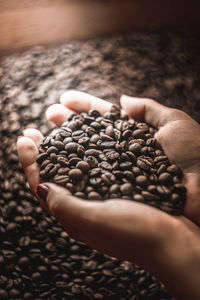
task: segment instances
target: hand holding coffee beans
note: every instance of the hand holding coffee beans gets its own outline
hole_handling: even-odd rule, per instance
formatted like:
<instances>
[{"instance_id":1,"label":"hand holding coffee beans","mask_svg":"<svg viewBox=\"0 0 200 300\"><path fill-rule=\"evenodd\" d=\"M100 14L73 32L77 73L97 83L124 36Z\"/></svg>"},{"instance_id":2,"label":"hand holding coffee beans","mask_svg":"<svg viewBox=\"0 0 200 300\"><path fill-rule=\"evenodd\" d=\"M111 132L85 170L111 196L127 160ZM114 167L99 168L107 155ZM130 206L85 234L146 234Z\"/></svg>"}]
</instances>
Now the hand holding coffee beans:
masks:
<instances>
[{"instance_id":1,"label":"hand holding coffee beans","mask_svg":"<svg viewBox=\"0 0 200 300\"><path fill-rule=\"evenodd\" d=\"M169 163L168 158L182 169L184 182L187 189L187 197L184 210L186 215L193 219L196 223L200 223L199 216L200 209L198 180L200 172L199 164L200 156L198 149L200 148L200 126L183 112L165 107L150 99L136 99L128 97L122 97L121 102L122 107L135 121L126 117L119 116L119 109L107 102L83 93L73 92L67 92L62 99L62 104L53 112L54 107L50 108L47 115L55 124L63 126L50 136L43 139L37 130L25 131L25 137L20 138L17 144L19 156L33 192L37 189L38 199L44 208L59 221L71 236L104 253L126 260L132 261L148 270L166 285L177 299L199 299L199 283L200 256L198 251L200 243L199 227L183 216L172 216L146 204L137 202L147 202L169 212L169 204L177 204L185 193L185 189L180 182L182 174L177 166ZM41 167L41 177L45 178L46 174L59 184L45 183L39 185L39 170L36 158ZM38 149L41 139L42 143L40 154ZM114 199L101 201L108 198L111 194ZM77 112L67 120L72 111ZM161 145L165 155L160 147L156 148L156 144ZM80 199L88 197L89 201ZM69 189L74 195L68 194ZM86 112L79 115L82 111Z\"/></svg>"},{"instance_id":2,"label":"hand holding coffee beans","mask_svg":"<svg viewBox=\"0 0 200 300\"><path fill-rule=\"evenodd\" d=\"M121 116L120 108L116 105L112 105L109 111L102 116L97 110L91 109L88 113L72 114L67 121L62 124L60 128L42 140L39 150L39 154L36 161L40 167L40 180L56 183L66 188L75 196L82 198L93 200L102 200L114 198L119 198L137 201L148 204L172 214L179 214L183 212L186 190L181 183L182 179L182 170L175 165L170 163L167 157L157 145L154 137L155 129L144 122L137 122L133 119L129 119L128 115Z\"/></svg>"}]
</instances>

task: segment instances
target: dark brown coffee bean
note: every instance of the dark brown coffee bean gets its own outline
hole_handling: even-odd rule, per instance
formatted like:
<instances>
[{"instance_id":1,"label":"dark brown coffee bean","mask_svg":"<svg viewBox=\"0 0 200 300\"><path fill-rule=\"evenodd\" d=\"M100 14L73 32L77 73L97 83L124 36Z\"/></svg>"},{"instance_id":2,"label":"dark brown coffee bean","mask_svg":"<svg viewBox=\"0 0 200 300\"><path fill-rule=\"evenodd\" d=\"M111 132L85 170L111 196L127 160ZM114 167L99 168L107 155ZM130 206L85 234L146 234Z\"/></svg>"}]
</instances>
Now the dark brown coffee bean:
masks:
<instances>
[{"instance_id":1,"label":"dark brown coffee bean","mask_svg":"<svg viewBox=\"0 0 200 300\"><path fill-rule=\"evenodd\" d=\"M37 163L40 164L48 158L48 154L46 153L43 153L39 154L36 160Z\"/></svg>"},{"instance_id":2,"label":"dark brown coffee bean","mask_svg":"<svg viewBox=\"0 0 200 300\"><path fill-rule=\"evenodd\" d=\"M112 165L109 163L104 161L100 163L99 166L104 169L110 171L112 170Z\"/></svg>"},{"instance_id":3,"label":"dark brown coffee bean","mask_svg":"<svg viewBox=\"0 0 200 300\"><path fill-rule=\"evenodd\" d=\"M93 156L89 156L86 158L86 162L89 164L90 168L94 168L98 166L98 160Z\"/></svg>"},{"instance_id":4,"label":"dark brown coffee bean","mask_svg":"<svg viewBox=\"0 0 200 300\"><path fill-rule=\"evenodd\" d=\"M163 185L158 185L157 187L157 191L161 196L165 197L169 197L171 194L171 190L165 186Z\"/></svg>"},{"instance_id":5,"label":"dark brown coffee bean","mask_svg":"<svg viewBox=\"0 0 200 300\"><path fill-rule=\"evenodd\" d=\"M90 184L95 187L97 187L101 184L102 180L100 177L93 177L89 179Z\"/></svg>"},{"instance_id":6,"label":"dark brown coffee bean","mask_svg":"<svg viewBox=\"0 0 200 300\"><path fill-rule=\"evenodd\" d=\"M89 137L83 137L78 139L78 143L84 146L86 146L89 142L90 141Z\"/></svg>"},{"instance_id":7,"label":"dark brown coffee bean","mask_svg":"<svg viewBox=\"0 0 200 300\"><path fill-rule=\"evenodd\" d=\"M157 196L151 193L146 191L143 191L141 192L145 200L150 201L154 200L158 197Z\"/></svg>"},{"instance_id":8,"label":"dark brown coffee bean","mask_svg":"<svg viewBox=\"0 0 200 300\"><path fill-rule=\"evenodd\" d=\"M135 176L143 175L142 174L142 172L140 168L136 167L132 167L132 170Z\"/></svg>"},{"instance_id":9,"label":"dark brown coffee bean","mask_svg":"<svg viewBox=\"0 0 200 300\"><path fill-rule=\"evenodd\" d=\"M77 121L70 121L67 126L69 128L73 131L77 129L78 129L79 125Z\"/></svg>"},{"instance_id":10,"label":"dark brown coffee bean","mask_svg":"<svg viewBox=\"0 0 200 300\"><path fill-rule=\"evenodd\" d=\"M165 164L161 164L158 169L157 172L158 176L159 175L162 173L166 172L167 170L166 165Z\"/></svg>"},{"instance_id":11,"label":"dark brown coffee bean","mask_svg":"<svg viewBox=\"0 0 200 300\"><path fill-rule=\"evenodd\" d=\"M78 181L82 179L83 175L82 171L80 169L76 168L77 169L71 169L69 172L69 177L71 180Z\"/></svg>"},{"instance_id":12,"label":"dark brown coffee bean","mask_svg":"<svg viewBox=\"0 0 200 300\"><path fill-rule=\"evenodd\" d=\"M87 197L85 193L81 192L78 192L74 193L74 196L84 199L88 198Z\"/></svg>"},{"instance_id":13,"label":"dark brown coffee bean","mask_svg":"<svg viewBox=\"0 0 200 300\"><path fill-rule=\"evenodd\" d=\"M114 148L116 143L115 141L104 141L102 142L101 142L99 146L102 148L100 149L107 149Z\"/></svg>"},{"instance_id":14,"label":"dark brown coffee bean","mask_svg":"<svg viewBox=\"0 0 200 300\"><path fill-rule=\"evenodd\" d=\"M73 139L70 137L66 137L63 141L63 142L65 145L71 142L73 142Z\"/></svg>"},{"instance_id":15,"label":"dark brown coffee bean","mask_svg":"<svg viewBox=\"0 0 200 300\"><path fill-rule=\"evenodd\" d=\"M52 152L53 153L57 154L58 153L58 149L54 146L52 146L47 149L47 153L49 156Z\"/></svg>"},{"instance_id":16,"label":"dark brown coffee bean","mask_svg":"<svg viewBox=\"0 0 200 300\"><path fill-rule=\"evenodd\" d=\"M85 153L86 156L93 156L97 158L98 158L98 157L101 152L101 151L94 149L88 149L90 150L86 150Z\"/></svg>"},{"instance_id":17,"label":"dark brown coffee bean","mask_svg":"<svg viewBox=\"0 0 200 300\"><path fill-rule=\"evenodd\" d=\"M149 128L149 127L146 123L142 122L138 122L140 123L137 123L136 127L144 132L148 132Z\"/></svg>"},{"instance_id":18,"label":"dark brown coffee bean","mask_svg":"<svg viewBox=\"0 0 200 300\"><path fill-rule=\"evenodd\" d=\"M49 159L50 157L50 161L55 164L56 162L57 164L57 154L55 153L51 153Z\"/></svg>"},{"instance_id":19,"label":"dark brown coffee bean","mask_svg":"<svg viewBox=\"0 0 200 300\"><path fill-rule=\"evenodd\" d=\"M60 151L62 151L64 148L64 143L60 141L55 141L54 146Z\"/></svg>"},{"instance_id":20,"label":"dark brown coffee bean","mask_svg":"<svg viewBox=\"0 0 200 300\"><path fill-rule=\"evenodd\" d=\"M141 186L143 187L147 186L148 182L148 180L146 176L140 175L136 177L136 183Z\"/></svg>"},{"instance_id":21,"label":"dark brown coffee bean","mask_svg":"<svg viewBox=\"0 0 200 300\"><path fill-rule=\"evenodd\" d=\"M121 168L119 169L125 171L126 170L130 170L132 167L132 162L121 162L119 166Z\"/></svg>"},{"instance_id":22,"label":"dark brown coffee bean","mask_svg":"<svg viewBox=\"0 0 200 300\"><path fill-rule=\"evenodd\" d=\"M172 179L171 175L167 172L163 172L165 173L160 174L158 178L158 180L161 184L170 185L172 183Z\"/></svg>"},{"instance_id":23,"label":"dark brown coffee bean","mask_svg":"<svg viewBox=\"0 0 200 300\"><path fill-rule=\"evenodd\" d=\"M58 169L57 174L60 175L64 175L68 174L68 173L70 169L66 167L66 168L63 167L62 169L62 167Z\"/></svg>"},{"instance_id":24,"label":"dark brown coffee bean","mask_svg":"<svg viewBox=\"0 0 200 300\"><path fill-rule=\"evenodd\" d=\"M69 176L67 175L56 175L54 178L55 182L59 184L66 184L69 180Z\"/></svg>"},{"instance_id":25,"label":"dark brown coffee bean","mask_svg":"<svg viewBox=\"0 0 200 300\"><path fill-rule=\"evenodd\" d=\"M114 183L116 179L114 175L111 173L107 172L103 174L102 175L101 177L103 181L106 185L110 185Z\"/></svg>"},{"instance_id":26,"label":"dark brown coffee bean","mask_svg":"<svg viewBox=\"0 0 200 300\"><path fill-rule=\"evenodd\" d=\"M57 161L61 166L65 167L69 167L69 165L70 165L68 160L64 157L57 157Z\"/></svg>"},{"instance_id":27,"label":"dark brown coffee bean","mask_svg":"<svg viewBox=\"0 0 200 300\"><path fill-rule=\"evenodd\" d=\"M95 144L99 141L100 137L98 134L95 134L90 137L90 142Z\"/></svg>"},{"instance_id":28,"label":"dark brown coffee bean","mask_svg":"<svg viewBox=\"0 0 200 300\"><path fill-rule=\"evenodd\" d=\"M148 138L146 141L146 145L149 146L155 146L156 142L156 139L154 138Z\"/></svg>"},{"instance_id":29,"label":"dark brown coffee bean","mask_svg":"<svg viewBox=\"0 0 200 300\"><path fill-rule=\"evenodd\" d=\"M148 172L150 169L152 165L147 159L139 158L137 160L137 166L143 170Z\"/></svg>"},{"instance_id":30,"label":"dark brown coffee bean","mask_svg":"<svg viewBox=\"0 0 200 300\"><path fill-rule=\"evenodd\" d=\"M135 138L139 138L143 139L144 137L144 131L140 129L137 129L133 131L133 137Z\"/></svg>"},{"instance_id":31,"label":"dark brown coffee bean","mask_svg":"<svg viewBox=\"0 0 200 300\"><path fill-rule=\"evenodd\" d=\"M161 156L159 156L155 157L154 162L156 164L162 162L160 163L165 163L163 162L167 161L167 156L163 155Z\"/></svg>"},{"instance_id":32,"label":"dark brown coffee bean","mask_svg":"<svg viewBox=\"0 0 200 300\"><path fill-rule=\"evenodd\" d=\"M76 166L76 168L80 169L85 173L87 173L89 171L90 167L90 165L85 161L79 161Z\"/></svg>"},{"instance_id":33,"label":"dark brown coffee bean","mask_svg":"<svg viewBox=\"0 0 200 300\"><path fill-rule=\"evenodd\" d=\"M112 125L108 125L110 126L107 126L105 131L106 135L107 135L113 138L115 136L114 131L114 129Z\"/></svg>"},{"instance_id":34,"label":"dark brown coffee bean","mask_svg":"<svg viewBox=\"0 0 200 300\"><path fill-rule=\"evenodd\" d=\"M120 190L123 195L130 195L132 193L133 189L133 185L130 183L126 183L120 186Z\"/></svg>"},{"instance_id":35,"label":"dark brown coffee bean","mask_svg":"<svg viewBox=\"0 0 200 300\"><path fill-rule=\"evenodd\" d=\"M135 201L144 202L144 196L140 194L135 194L133 197L133 198Z\"/></svg>"},{"instance_id":36,"label":"dark brown coffee bean","mask_svg":"<svg viewBox=\"0 0 200 300\"><path fill-rule=\"evenodd\" d=\"M92 117L96 118L100 116L100 114L97 110L93 109L91 109L90 111L89 109L88 115Z\"/></svg>"},{"instance_id":37,"label":"dark brown coffee bean","mask_svg":"<svg viewBox=\"0 0 200 300\"><path fill-rule=\"evenodd\" d=\"M135 154L130 151L126 151L126 153L131 161L134 163L135 163L137 159L136 158Z\"/></svg>"},{"instance_id":38,"label":"dark brown coffee bean","mask_svg":"<svg viewBox=\"0 0 200 300\"><path fill-rule=\"evenodd\" d=\"M182 177L182 173L181 169L177 167L177 166L173 164L174 165L169 166L167 169L168 172L173 175L178 175L176 176Z\"/></svg>"},{"instance_id":39,"label":"dark brown coffee bean","mask_svg":"<svg viewBox=\"0 0 200 300\"><path fill-rule=\"evenodd\" d=\"M73 157L69 159L69 162L71 166L76 166L79 161L80 163L81 159L78 157Z\"/></svg>"},{"instance_id":40,"label":"dark brown coffee bean","mask_svg":"<svg viewBox=\"0 0 200 300\"><path fill-rule=\"evenodd\" d=\"M101 200L102 198L100 194L94 191L90 192L88 195L88 199L91 200Z\"/></svg>"},{"instance_id":41,"label":"dark brown coffee bean","mask_svg":"<svg viewBox=\"0 0 200 300\"><path fill-rule=\"evenodd\" d=\"M83 157L85 153L85 148L81 145L79 145L77 149L77 153L80 158L84 158Z\"/></svg>"},{"instance_id":42,"label":"dark brown coffee bean","mask_svg":"<svg viewBox=\"0 0 200 300\"><path fill-rule=\"evenodd\" d=\"M108 151L105 155L107 159L111 161L118 160L120 156L118 152L111 150L113 151Z\"/></svg>"},{"instance_id":43,"label":"dark brown coffee bean","mask_svg":"<svg viewBox=\"0 0 200 300\"><path fill-rule=\"evenodd\" d=\"M5 300L9 299L9 298L8 294L6 290L0 289L0 299Z\"/></svg>"},{"instance_id":44,"label":"dark brown coffee bean","mask_svg":"<svg viewBox=\"0 0 200 300\"><path fill-rule=\"evenodd\" d=\"M101 173L101 169L99 168L94 168L92 169L88 172L89 176L93 177L99 175Z\"/></svg>"},{"instance_id":45,"label":"dark brown coffee bean","mask_svg":"<svg viewBox=\"0 0 200 300\"><path fill-rule=\"evenodd\" d=\"M135 181L135 177L133 173L133 172L127 170L125 171L124 172L124 177L133 183Z\"/></svg>"},{"instance_id":46,"label":"dark brown coffee bean","mask_svg":"<svg viewBox=\"0 0 200 300\"><path fill-rule=\"evenodd\" d=\"M40 170L42 170L51 162L49 161L51 160L47 159L43 161L40 166Z\"/></svg>"},{"instance_id":47,"label":"dark brown coffee bean","mask_svg":"<svg viewBox=\"0 0 200 300\"><path fill-rule=\"evenodd\" d=\"M67 143L65 146L65 150L69 153L75 153L77 151L79 144L78 143L70 142L71 143Z\"/></svg>"},{"instance_id":48,"label":"dark brown coffee bean","mask_svg":"<svg viewBox=\"0 0 200 300\"><path fill-rule=\"evenodd\" d=\"M55 166L48 171L48 176L52 176L51 177L55 175L56 175L58 168L58 166L57 165L53 165Z\"/></svg>"},{"instance_id":49,"label":"dark brown coffee bean","mask_svg":"<svg viewBox=\"0 0 200 300\"><path fill-rule=\"evenodd\" d=\"M155 185L150 185L147 187L147 191L151 193L157 193L157 186Z\"/></svg>"}]
</instances>

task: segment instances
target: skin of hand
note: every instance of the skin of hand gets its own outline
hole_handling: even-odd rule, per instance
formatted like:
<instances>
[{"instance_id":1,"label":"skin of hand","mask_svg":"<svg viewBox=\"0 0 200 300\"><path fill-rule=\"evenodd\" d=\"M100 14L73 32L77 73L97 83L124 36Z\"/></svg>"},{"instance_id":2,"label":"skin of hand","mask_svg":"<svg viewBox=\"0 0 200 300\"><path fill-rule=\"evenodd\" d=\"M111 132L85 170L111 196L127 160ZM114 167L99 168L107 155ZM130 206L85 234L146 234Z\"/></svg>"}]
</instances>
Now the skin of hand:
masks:
<instances>
[{"instance_id":1,"label":"skin of hand","mask_svg":"<svg viewBox=\"0 0 200 300\"><path fill-rule=\"evenodd\" d=\"M184 182L187 188L187 199L185 207L185 216L174 217L152 207L132 201L116 199L108 200L103 202L82 200L71 195L66 189L51 183L43 183L46 187L47 195L45 203L37 194L36 190L39 183L39 169L35 161L37 157L39 144L43 137L37 129L26 129L23 137L19 138L17 142L18 155L23 167L32 192L37 198L44 209L61 223L70 236L87 244L91 247L109 255L135 263L148 270L166 285L169 290L177 299L200 299L200 230L199 226L200 220L200 125L182 111L164 106L151 99L143 99L121 96L121 108L131 117L137 120L143 120L158 129L156 136L158 142L164 150L170 161L176 164L184 171ZM49 107L46 113L47 119L60 126L74 111L78 113L92 109L96 109L103 114L110 109L111 103L85 93L74 91L68 91L62 95L60 100L61 104L56 104Z\"/></svg>"}]
</instances>

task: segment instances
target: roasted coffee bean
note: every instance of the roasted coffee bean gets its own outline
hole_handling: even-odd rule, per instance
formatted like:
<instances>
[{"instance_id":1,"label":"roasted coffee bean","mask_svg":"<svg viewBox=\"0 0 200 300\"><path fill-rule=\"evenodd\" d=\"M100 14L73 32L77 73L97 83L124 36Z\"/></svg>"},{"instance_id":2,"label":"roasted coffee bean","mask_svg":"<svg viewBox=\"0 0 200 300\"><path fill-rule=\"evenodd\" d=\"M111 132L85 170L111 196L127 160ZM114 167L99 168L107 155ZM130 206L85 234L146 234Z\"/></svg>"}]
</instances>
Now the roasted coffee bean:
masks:
<instances>
[{"instance_id":1,"label":"roasted coffee bean","mask_svg":"<svg viewBox=\"0 0 200 300\"><path fill-rule=\"evenodd\" d=\"M46 153L43 153L39 154L39 155L36 160L37 163L40 164L48 158L48 154Z\"/></svg>"},{"instance_id":2,"label":"roasted coffee bean","mask_svg":"<svg viewBox=\"0 0 200 300\"><path fill-rule=\"evenodd\" d=\"M86 146L89 142L90 141L89 137L83 137L78 139L78 143L84 146Z\"/></svg>"},{"instance_id":3,"label":"roasted coffee bean","mask_svg":"<svg viewBox=\"0 0 200 300\"><path fill-rule=\"evenodd\" d=\"M100 194L94 191L90 192L88 195L88 199L91 200L102 200L102 198Z\"/></svg>"},{"instance_id":4,"label":"roasted coffee bean","mask_svg":"<svg viewBox=\"0 0 200 300\"><path fill-rule=\"evenodd\" d=\"M126 183L120 186L120 190L123 196L124 195L130 195L132 193L133 189L133 185L130 183Z\"/></svg>"},{"instance_id":5,"label":"roasted coffee bean","mask_svg":"<svg viewBox=\"0 0 200 300\"><path fill-rule=\"evenodd\" d=\"M59 157L55 154L57 153L51 153L49 159L50 157L50 161L53 163L57 163L57 158Z\"/></svg>"},{"instance_id":6,"label":"roasted coffee bean","mask_svg":"<svg viewBox=\"0 0 200 300\"><path fill-rule=\"evenodd\" d=\"M75 153L77 151L79 144L78 143L70 142L65 145L65 150L69 153Z\"/></svg>"},{"instance_id":7,"label":"roasted coffee bean","mask_svg":"<svg viewBox=\"0 0 200 300\"><path fill-rule=\"evenodd\" d=\"M142 138L140 139L144 138L144 131L140 129L137 129L133 131L133 137L136 138Z\"/></svg>"},{"instance_id":8,"label":"roasted coffee bean","mask_svg":"<svg viewBox=\"0 0 200 300\"><path fill-rule=\"evenodd\" d=\"M127 161L125 162L121 162L119 165L120 170L126 171L124 170L130 170L132 167L132 162Z\"/></svg>"},{"instance_id":9,"label":"roasted coffee bean","mask_svg":"<svg viewBox=\"0 0 200 300\"><path fill-rule=\"evenodd\" d=\"M80 163L81 159L78 157L73 157L69 159L69 162L71 166L76 166L79 161Z\"/></svg>"},{"instance_id":10,"label":"roasted coffee bean","mask_svg":"<svg viewBox=\"0 0 200 300\"><path fill-rule=\"evenodd\" d=\"M57 164L58 162L61 166L65 167L69 167L69 165L70 165L68 160L66 159L68 158L62 157L58 157L57 160Z\"/></svg>"},{"instance_id":11,"label":"roasted coffee bean","mask_svg":"<svg viewBox=\"0 0 200 300\"><path fill-rule=\"evenodd\" d=\"M167 185L170 185L172 183L172 179L171 175L167 172L163 172L165 173L160 174L158 178L159 183Z\"/></svg>"},{"instance_id":12,"label":"roasted coffee bean","mask_svg":"<svg viewBox=\"0 0 200 300\"><path fill-rule=\"evenodd\" d=\"M111 173L108 172L104 173L101 177L103 181L106 185L110 185L114 183L115 181L115 176Z\"/></svg>"},{"instance_id":13,"label":"roasted coffee bean","mask_svg":"<svg viewBox=\"0 0 200 300\"><path fill-rule=\"evenodd\" d=\"M91 109L90 111L89 109L88 115L92 117L97 118L101 115L100 114L97 110L93 109Z\"/></svg>"},{"instance_id":14,"label":"roasted coffee bean","mask_svg":"<svg viewBox=\"0 0 200 300\"><path fill-rule=\"evenodd\" d=\"M98 157L101 152L101 151L94 149L88 149L90 150L86 150L85 153L86 156L93 156L97 158L98 158Z\"/></svg>"},{"instance_id":15,"label":"roasted coffee bean","mask_svg":"<svg viewBox=\"0 0 200 300\"><path fill-rule=\"evenodd\" d=\"M88 156L86 159L86 161L92 169L93 168L94 168L98 166L98 160L93 156Z\"/></svg>"},{"instance_id":16,"label":"roasted coffee bean","mask_svg":"<svg viewBox=\"0 0 200 300\"><path fill-rule=\"evenodd\" d=\"M76 166L76 168L82 169L81 170L85 173L87 173L89 171L90 167L90 165L85 161L79 161Z\"/></svg>"},{"instance_id":17,"label":"roasted coffee bean","mask_svg":"<svg viewBox=\"0 0 200 300\"><path fill-rule=\"evenodd\" d=\"M58 175L54 176L54 179L57 184L66 184L69 180L69 176L67 175Z\"/></svg>"},{"instance_id":18,"label":"roasted coffee bean","mask_svg":"<svg viewBox=\"0 0 200 300\"><path fill-rule=\"evenodd\" d=\"M55 140L54 145L59 151L62 151L64 148L64 143L60 141L56 141Z\"/></svg>"},{"instance_id":19,"label":"roasted coffee bean","mask_svg":"<svg viewBox=\"0 0 200 300\"><path fill-rule=\"evenodd\" d=\"M113 138L115 136L114 129L112 125L110 125L106 127L105 134Z\"/></svg>"},{"instance_id":20,"label":"roasted coffee bean","mask_svg":"<svg viewBox=\"0 0 200 300\"><path fill-rule=\"evenodd\" d=\"M52 146L47 149L47 153L49 156L52 152L53 153L57 154L58 153L58 149L54 146Z\"/></svg>"},{"instance_id":21,"label":"roasted coffee bean","mask_svg":"<svg viewBox=\"0 0 200 300\"><path fill-rule=\"evenodd\" d=\"M147 186L148 182L148 180L146 176L140 175L136 177L136 183L141 186L143 187Z\"/></svg>"},{"instance_id":22,"label":"roasted coffee bean","mask_svg":"<svg viewBox=\"0 0 200 300\"><path fill-rule=\"evenodd\" d=\"M133 198L135 201L144 202L144 196L140 194L135 194L133 197Z\"/></svg>"},{"instance_id":23,"label":"roasted coffee bean","mask_svg":"<svg viewBox=\"0 0 200 300\"><path fill-rule=\"evenodd\" d=\"M73 169L69 171L69 177L71 180L78 181L82 179L83 175L82 171L80 169L76 168L77 169Z\"/></svg>"}]
</instances>

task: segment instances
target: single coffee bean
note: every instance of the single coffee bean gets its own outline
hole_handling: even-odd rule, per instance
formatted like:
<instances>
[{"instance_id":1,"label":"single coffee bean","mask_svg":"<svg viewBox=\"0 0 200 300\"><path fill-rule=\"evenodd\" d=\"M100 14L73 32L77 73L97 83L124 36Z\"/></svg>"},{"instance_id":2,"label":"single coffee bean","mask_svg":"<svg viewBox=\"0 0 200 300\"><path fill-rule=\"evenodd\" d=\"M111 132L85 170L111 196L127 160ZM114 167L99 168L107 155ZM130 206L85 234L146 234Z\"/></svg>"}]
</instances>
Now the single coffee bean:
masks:
<instances>
[{"instance_id":1,"label":"single coffee bean","mask_svg":"<svg viewBox=\"0 0 200 300\"><path fill-rule=\"evenodd\" d=\"M46 153L43 153L39 154L39 155L36 160L37 163L40 164L48 158L48 154Z\"/></svg>"},{"instance_id":2,"label":"single coffee bean","mask_svg":"<svg viewBox=\"0 0 200 300\"><path fill-rule=\"evenodd\" d=\"M58 153L58 149L54 146L52 146L47 149L47 153L49 156L52 152L53 153L57 154Z\"/></svg>"},{"instance_id":3,"label":"single coffee bean","mask_svg":"<svg viewBox=\"0 0 200 300\"><path fill-rule=\"evenodd\" d=\"M98 134L95 134L90 137L90 142L95 144L99 141L100 137Z\"/></svg>"},{"instance_id":4,"label":"single coffee bean","mask_svg":"<svg viewBox=\"0 0 200 300\"><path fill-rule=\"evenodd\" d=\"M163 172L165 173L160 174L158 178L158 181L162 184L170 185L172 183L172 179L171 175L167 172Z\"/></svg>"},{"instance_id":5,"label":"single coffee bean","mask_svg":"<svg viewBox=\"0 0 200 300\"><path fill-rule=\"evenodd\" d=\"M100 194L94 191L90 192L88 195L88 199L91 200L101 200L102 198Z\"/></svg>"},{"instance_id":6,"label":"single coffee bean","mask_svg":"<svg viewBox=\"0 0 200 300\"><path fill-rule=\"evenodd\" d=\"M141 186L143 187L147 186L148 182L148 180L146 176L140 175L136 177L136 183Z\"/></svg>"},{"instance_id":7,"label":"single coffee bean","mask_svg":"<svg viewBox=\"0 0 200 300\"><path fill-rule=\"evenodd\" d=\"M93 177L89 179L90 184L95 187L101 186L100 185L102 181L103 180L99 177Z\"/></svg>"},{"instance_id":8,"label":"single coffee bean","mask_svg":"<svg viewBox=\"0 0 200 300\"><path fill-rule=\"evenodd\" d=\"M69 153L75 153L77 151L79 144L74 142L69 142L71 143L67 143L65 146L65 150Z\"/></svg>"},{"instance_id":9,"label":"single coffee bean","mask_svg":"<svg viewBox=\"0 0 200 300\"><path fill-rule=\"evenodd\" d=\"M79 161L76 166L76 168L80 169L85 173L87 173L89 171L90 167L90 166L87 162L82 160L83 161Z\"/></svg>"},{"instance_id":10,"label":"single coffee bean","mask_svg":"<svg viewBox=\"0 0 200 300\"><path fill-rule=\"evenodd\" d=\"M130 183L126 183L120 186L120 190L123 195L130 195L132 193L133 189L133 185Z\"/></svg>"},{"instance_id":11,"label":"single coffee bean","mask_svg":"<svg viewBox=\"0 0 200 300\"><path fill-rule=\"evenodd\" d=\"M86 161L92 169L93 168L94 168L98 166L98 160L93 156L88 156L86 159Z\"/></svg>"},{"instance_id":12,"label":"single coffee bean","mask_svg":"<svg viewBox=\"0 0 200 300\"><path fill-rule=\"evenodd\" d=\"M69 178L72 180L77 181L82 179L83 174L81 170L77 168L75 169L73 169L69 171Z\"/></svg>"},{"instance_id":13,"label":"single coffee bean","mask_svg":"<svg viewBox=\"0 0 200 300\"><path fill-rule=\"evenodd\" d=\"M85 153L86 156L93 156L97 158L98 158L98 157L101 152L101 151L94 149L88 149L90 150L86 150Z\"/></svg>"}]
</instances>

